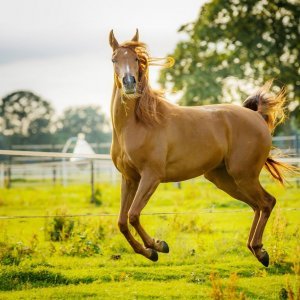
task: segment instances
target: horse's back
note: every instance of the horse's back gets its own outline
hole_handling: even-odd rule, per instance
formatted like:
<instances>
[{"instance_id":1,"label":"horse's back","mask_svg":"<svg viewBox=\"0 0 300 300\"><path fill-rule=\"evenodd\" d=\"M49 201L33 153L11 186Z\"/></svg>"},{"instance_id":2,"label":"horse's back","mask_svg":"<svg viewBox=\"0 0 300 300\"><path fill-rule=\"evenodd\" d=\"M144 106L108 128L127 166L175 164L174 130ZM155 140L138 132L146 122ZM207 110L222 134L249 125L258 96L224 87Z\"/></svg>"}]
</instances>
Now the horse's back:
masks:
<instances>
[{"instance_id":1,"label":"horse's back","mask_svg":"<svg viewBox=\"0 0 300 300\"><path fill-rule=\"evenodd\" d=\"M257 112L244 107L232 104L217 104L215 105L207 105L195 107L195 112L199 111L200 125L203 126L207 126L218 132L220 131L227 135L228 140L233 147L238 143L245 142L254 144L258 143L262 146L264 143L268 148L271 143L271 135L266 122L261 115ZM204 115L210 116L206 118L203 118Z\"/></svg>"}]
</instances>

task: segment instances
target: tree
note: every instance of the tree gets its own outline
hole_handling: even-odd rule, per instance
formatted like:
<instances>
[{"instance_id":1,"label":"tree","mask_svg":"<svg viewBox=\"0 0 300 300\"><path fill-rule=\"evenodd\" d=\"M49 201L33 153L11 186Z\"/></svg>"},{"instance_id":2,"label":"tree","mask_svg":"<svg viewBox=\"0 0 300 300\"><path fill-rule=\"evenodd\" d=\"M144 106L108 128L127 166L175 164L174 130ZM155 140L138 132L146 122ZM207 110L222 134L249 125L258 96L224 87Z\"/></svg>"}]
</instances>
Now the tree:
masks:
<instances>
[{"instance_id":1,"label":"tree","mask_svg":"<svg viewBox=\"0 0 300 300\"><path fill-rule=\"evenodd\" d=\"M53 109L48 101L44 100L39 96L29 91L16 91L0 99L0 126L3 137L7 144L17 144L40 143L49 142L48 139L51 134L50 132L51 128L51 119L53 115Z\"/></svg>"},{"instance_id":2,"label":"tree","mask_svg":"<svg viewBox=\"0 0 300 300\"><path fill-rule=\"evenodd\" d=\"M85 138L88 142L93 143L107 142L110 141L110 134L109 123L106 118L106 117L99 106L85 106L83 107L74 107L67 109L57 123L57 130L55 134L58 143L64 143L71 137L76 137L80 133L85 133Z\"/></svg>"},{"instance_id":3,"label":"tree","mask_svg":"<svg viewBox=\"0 0 300 300\"><path fill-rule=\"evenodd\" d=\"M294 0L275 0L271 1L259 0L211 0L202 7L196 21L182 26L179 31L188 34L188 39L178 43L173 53L176 63L173 69L166 69L161 72L160 81L163 86L170 85L173 91L182 91L181 103L185 105L194 105L216 103L227 101L236 101L236 93L240 99L244 101L246 92L242 85L250 82L252 87L261 85L269 79L275 78L275 89L282 85L286 85L288 90L288 97L291 102L289 107L292 112L292 116L300 126L300 35L299 31L300 7Z\"/></svg>"}]
</instances>

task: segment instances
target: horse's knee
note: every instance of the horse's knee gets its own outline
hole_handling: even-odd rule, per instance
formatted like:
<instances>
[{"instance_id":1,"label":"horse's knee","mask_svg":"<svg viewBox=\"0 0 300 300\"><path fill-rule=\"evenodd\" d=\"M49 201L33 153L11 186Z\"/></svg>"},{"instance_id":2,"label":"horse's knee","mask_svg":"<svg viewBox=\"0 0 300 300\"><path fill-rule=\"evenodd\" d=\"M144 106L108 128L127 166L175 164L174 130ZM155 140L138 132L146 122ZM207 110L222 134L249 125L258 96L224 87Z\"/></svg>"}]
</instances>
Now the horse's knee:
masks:
<instances>
[{"instance_id":1,"label":"horse's knee","mask_svg":"<svg viewBox=\"0 0 300 300\"><path fill-rule=\"evenodd\" d=\"M129 219L129 223L133 226L137 225L139 221L139 214L131 213L130 212L128 217Z\"/></svg>"},{"instance_id":2,"label":"horse's knee","mask_svg":"<svg viewBox=\"0 0 300 300\"><path fill-rule=\"evenodd\" d=\"M268 208L267 208L270 213L271 213L271 212L276 204L276 200L273 196L269 196L268 199L269 201Z\"/></svg>"},{"instance_id":3,"label":"horse's knee","mask_svg":"<svg viewBox=\"0 0 300 300\"><path fill-rule=\"evenodd\" d=\"M268 194L266 198L266 201L264 201L260 208L262 211L263 212L268 216L270 215L276 203L276 199L272 196Z\"/></svg>"},{"instance_id":4,"label":"horse's knee","mask_svg":"<svg viewBox=\"0 0 300 300\"><path fill-rule=\"evenodd\" d=\"M128 231L128 229L127 220L126 222L122 221L119 221L118 224L119 229L121 233L124 233Z\"/></svg>"}]
</instances>

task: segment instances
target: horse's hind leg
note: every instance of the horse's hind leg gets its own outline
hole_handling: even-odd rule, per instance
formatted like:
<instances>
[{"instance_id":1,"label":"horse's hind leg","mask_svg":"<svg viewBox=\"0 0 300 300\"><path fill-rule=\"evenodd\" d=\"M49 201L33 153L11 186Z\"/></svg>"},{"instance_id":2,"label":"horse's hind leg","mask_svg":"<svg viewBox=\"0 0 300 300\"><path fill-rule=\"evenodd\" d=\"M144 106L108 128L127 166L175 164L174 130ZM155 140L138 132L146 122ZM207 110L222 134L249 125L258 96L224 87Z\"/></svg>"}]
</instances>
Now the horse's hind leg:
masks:
<instances>
[{"instance_id":1,"label":"horse's hind leg","mask_svg":"<svg viewBox=\"0 0 300 300\"><path fill-rule=\"evenodd\" d=\"M248 240L248 247L257 258L264 266L268 266L269 262L269 257L267 252L263 249L262 240L263 233L270 214L276 202L275 198L266 192L261 186L258 179L250 181L248 180L235 180L229 175L225 169L216 169L218 170L211 171L205 174L206 178L216 184L216 186L235 198L248 204L255 210L255 214Z\"/></svg>"},{"instance_id":2,"label":"horse's hind leg","mask_svg":"<svg viewBox=\"0 0 300 300\"><path fill-rule=\"evenodd\" d=\"M230 176L224 166L217 169L215 169L204 174L205 178L214 183L217 187L236 199L242 201L246 203L253 208L255 214L250 231L248 240L247 245L251 252L255 255L255 253L251 247L251 243L259 220L260 213L258 205L239 190L239 188L232 176Z\"/></svg>"},{"instance_id":3,"label":"horse's hind leg","mask_svg":"<svg viewBox=\"0 0 300 300\"><path fill-rule=\"evenodd\" d=\"M252 177L243 178L239 175L235 180L238 187L240 191L248 197L252 202L256 204L259 210L259 218L251 240L249 245L252 251L257 258L264 266L268 266L269 262L269 256L267 252L263 249L262 238L265 227L272 210L276 203L276 199L264 190L260 184L258 178Z\"/></svg>"},{"instance_id":4,"label":"horse's hind leg","mask_svg":"<svg viewBox=\"0 0 300 300\"><path fill-rule=\"evenodd\" d=\"M248 173L241 173L231 170L230 173L224 168L217 169L205 174L205 177L216 184L221 189L233 197L247 203L249 205L255 210L255 214L248 240L248 247L257 258L264 266L268 266L269 262L269 257L267 252L263 249L262 240L263 233L267 222L272 210L276 203L276 199L264 190L260 184L257 176L253 171L251 175L250 168L245 168Z\"/></svg>"},{"instance_id":5,"label":"horse's hind leg","mask_svg":"<svg viewBox=\"0 0 300 300\"><path fill-rule=\"evenodd\" d=\"M253 252L257 258L264 266L268 266L269 262L269 256L267 252L263 248L262 239L264 230L269 217L276 203L276 199L262 188L258 180L253 183L252 190L249 184L243 187L249 194L253 199L257 199L258 207L259 205L260 216L251 242L250 243L250 247L252 248Z\"/></svg>"}]
</instances>

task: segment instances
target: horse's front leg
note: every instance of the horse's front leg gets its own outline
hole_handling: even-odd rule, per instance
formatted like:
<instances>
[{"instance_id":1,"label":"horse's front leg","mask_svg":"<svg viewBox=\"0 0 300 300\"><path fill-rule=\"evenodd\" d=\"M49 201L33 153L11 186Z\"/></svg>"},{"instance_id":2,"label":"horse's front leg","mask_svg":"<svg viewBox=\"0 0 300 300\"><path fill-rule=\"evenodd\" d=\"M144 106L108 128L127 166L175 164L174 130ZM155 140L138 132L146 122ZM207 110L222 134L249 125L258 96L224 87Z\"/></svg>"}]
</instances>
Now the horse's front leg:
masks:
<instances>
[{"instance_id":1,"label":"horse's front leg","mask_svg":"<svg viewBox=\"0 0 300 300\"><path fill-rule=\"evenodd\" d=\"M132 235L128 227L128 212L135 196L139 183L140 182L128 180L123 177L122 179L121 192L121 205L119 217L118 224L120 230L134 250L135 252L143 255L151 260L156 261L158 257L157 253L152 249L147 249L137 241L135 239Z\"/></svg>"},{"instance_id":2,"label":"horse's front leg","mask_svg":"<svg viewBox=\"0 0 300 300\"><path fill-rule=\"evenodd\" d=\"M142 174L138 188L132 204L128 213L129 219L130 224L135 228L137 232L143 240L144 244L147 248L151 248L157 251L167 253L169 252L169 248L166 242L158 240L156 240L148 235L140 223L140 214L142 210L146 205L148 201L156 189L160 182L160 180L155 175L150 172L146 172ZM153 252L153 256L156 253L157 259L158 257L156 252Z\"/></svg>"}]
</instances>

